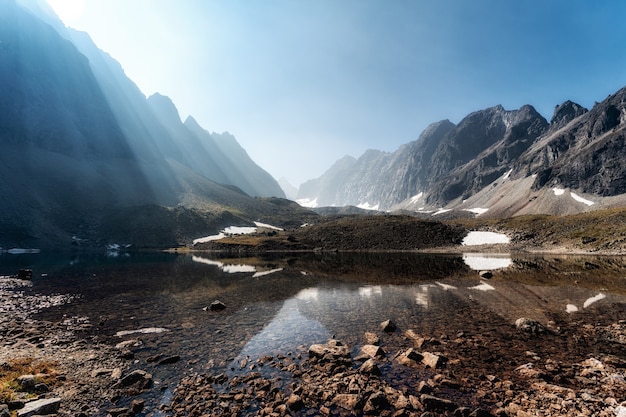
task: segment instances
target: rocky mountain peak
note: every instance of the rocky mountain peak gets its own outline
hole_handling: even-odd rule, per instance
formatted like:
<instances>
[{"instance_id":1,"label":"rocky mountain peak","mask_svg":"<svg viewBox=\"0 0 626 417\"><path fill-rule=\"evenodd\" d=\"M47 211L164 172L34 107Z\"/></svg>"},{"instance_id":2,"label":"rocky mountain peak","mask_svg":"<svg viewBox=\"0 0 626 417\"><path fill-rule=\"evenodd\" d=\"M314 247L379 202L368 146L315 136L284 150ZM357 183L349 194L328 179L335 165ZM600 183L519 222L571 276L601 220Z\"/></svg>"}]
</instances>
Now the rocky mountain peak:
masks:
<instances>
[{"instance_id":1,"label":"rocky mountain peak","mask_svg":"<svg viewBox=\"0 0 626 417\"><path fill-rule=\"evenodd\" d=\"M148 102L151 107L158 117L163 119L165 121L164 125L172 124L177 125L182 123L179 113L175 105L171 99L167 96L163 95L159 93L155 93L147 98Z\"/></svg>"},{"instance_id":2,"label":"rocky mountain peak","mask_svg":"<svg viewBox=\"0 0 626 417\"><path fill-rule=\"evenodd\" d=\"M556 106L550 123L550 129L555 130L559 128L564 126L572 120L586 113L588 110L582 106L574 102L568 100L563 103Z\"/></svg>"}]
</instances>

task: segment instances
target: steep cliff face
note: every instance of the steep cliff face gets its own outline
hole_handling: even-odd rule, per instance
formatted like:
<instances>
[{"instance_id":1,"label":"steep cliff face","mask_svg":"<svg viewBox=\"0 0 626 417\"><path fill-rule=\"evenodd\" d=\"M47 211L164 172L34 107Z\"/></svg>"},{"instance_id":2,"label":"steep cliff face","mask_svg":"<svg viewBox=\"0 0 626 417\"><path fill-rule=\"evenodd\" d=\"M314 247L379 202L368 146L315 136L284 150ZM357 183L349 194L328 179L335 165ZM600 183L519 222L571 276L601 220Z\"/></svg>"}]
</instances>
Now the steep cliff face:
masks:
<instances>
[{"instance_id":1,"label":"steep cliff face","mask_svg":"<svg viewBox=\"0 0 626 417\"><path fill-rule=\"evenodd\" d=\"M583 192L603 196L613 196L626 193L626 173L623 163L626 153L626 88L623 88L600 103L598 103L588 112L580 110L572 115L571 120L560 129L553 129L518 159L516 166L517 175L537 175L532 188L555 187L578 189ZM555 118L560 109L556 108Z\"/></svg>"},{"instance_id":2,"label":"steep cliff face","mask_svg":"<svg viewBox=\"0 0 626 417\"><path fill-rule=\"evenodd\" d=\"M454 131L450 133L446 143L441 147L444 151L434 156L448 162L441 165L435 159L432 163L434 175L430 178L426 202L434 206L444 206L456 199L465 199L477 192L511 169L512 165L522 153L532 145L540 135L546 131L548 123L532 106L526 105L518 110L506 111L500 106L474 113L465 118Z\"/></svg>"},{"instance_id":3,"label":"steep cliff face","mask_svg":"<svg viewBox=\"0 0 626 417\"><path fill-rule=\"evenodd\" d=\"M88 235L92 238L112 232L101 228L103 218L120 209L132 214L133 207L182 205L218 212L226 207L234 207L258 220L261 212L276 212L275 204L258 201L251 196L285 196L276 181L253 162L231 135L211 135L190 119L183 125L174 104L165 96L156 96L149 101L125 75L120 65L96 47L87 35L65 28L47 8L46 3L0 0L0 247L21 246L48 246L59 243L77 242ZM132 228L133 218L124 216L126 223L119 228ZM166 217L172 214L164 208L159 213Z\"/></svg>"},{"instance_id":4,"label":"steep cliff face","mask_svg":"<svg viewBox=\"0 0 626 417\"><path fill-rule=\"evenodd\" d=\"M484 214L492 204L499 215L513 215L521 213L571 213L614 204L624 200L616 197L626 195L626 169L623 164L626 154L626 87L588 110L569 100L557 106L549 124L530 104L510 112L499 106L471 113L455 126L447 121L431 125L418 140L402 146L395 153L368 152L342 169L329 170L321 179L312 181L316 188L302 187L299 196L322 205L363 205L383 210L396 209L426 211L445 207L449 209L460 208ZM552 197L563 195L566 189L591 196L612 198L610 202L590 201L572 192L574 207ZM329 197L323 184L332 184L333 192ZM468 204L485 204L475 211Z\"/></svg>"},{"instance_id":5,"label":"steep cliff face","mask_svg":"<svg viewBox=\"0 0 626 417\"><path fill-rule=\"evenodd\" d=\"M339 161L321 177L301 185L297 199L305 204L313 204L317 206L339 206L352 205L367 208L384 209L395 203L417 194L424 186L424 173L429 172L431 159L441 139L455 126L446 120L431 125L422 134L418 140L405 145L392 153L370 150L366 152L357 160L351 157L345 157Z\"/></svg>"},{"instance_id":6,"label":"steep cliff face","mask_svg":"<svg viewBox=\"0 0 626 417\"><path fill-rule=\"evenodd\" d=\"M413 208L424 206L444 206L453 200L475 192L507 171L518 156L523 152L547 129L548 123L532 106L523 106L520 110L507 111L501 105L469 114L456 126L447 120L432 124L421 134L418 140L402 146L394 153L384 153L376 151L368 151L354 163L341 169L329 170L321 179L311 182L318 185L317 192L308 186L301 187L299 198L313 201L317 198L318 205L358 205L388 209L411 198ZM333 193L329 196L322 184L332 184Z\"/></svg>"}]
</instances>

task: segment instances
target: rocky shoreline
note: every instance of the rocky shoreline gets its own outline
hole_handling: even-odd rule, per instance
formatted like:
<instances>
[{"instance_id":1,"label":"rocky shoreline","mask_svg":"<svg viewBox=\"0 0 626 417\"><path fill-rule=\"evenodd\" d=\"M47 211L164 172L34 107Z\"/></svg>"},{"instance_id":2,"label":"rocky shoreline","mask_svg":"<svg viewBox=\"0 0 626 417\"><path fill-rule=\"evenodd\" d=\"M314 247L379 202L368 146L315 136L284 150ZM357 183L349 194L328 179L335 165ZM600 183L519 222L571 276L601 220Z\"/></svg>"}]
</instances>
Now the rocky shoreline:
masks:
<instances>
[{"instance_id":1,"label":"rocky shoreline","mask_svg":"<svg viewBox=\"0 0 626 417\"><path fill-rule=\"evenodd\" d=\"M568 321L539 323L526 319L485 332L480 322L461 330L446 326L426 332L408 328L398 328L388 320L360 336L361 343L348 346L338 340L327 340L283 354L270 352L260 358L238 357L230 363L179 375L179 382L171 387L172 395L166 399L160 394L165 388L152 379L149 366L164 366L182 359L176 356L158 355L137 359L141 338L135 334L115 346L104 342L90 332L92 325L88 317L64 317L59 323L35 319L37 311L70 302L70 297L61 294L49 296L34 294L29 281L0 276L0 338L0 377L11 378L12 395L3 397L0 407L0 417L54 414L61 416L346 416L374 415L387 416L576 416L625 417L626 410L626 321L595 322L593 315L579 316Z\"/></svg>"}]
</instances>

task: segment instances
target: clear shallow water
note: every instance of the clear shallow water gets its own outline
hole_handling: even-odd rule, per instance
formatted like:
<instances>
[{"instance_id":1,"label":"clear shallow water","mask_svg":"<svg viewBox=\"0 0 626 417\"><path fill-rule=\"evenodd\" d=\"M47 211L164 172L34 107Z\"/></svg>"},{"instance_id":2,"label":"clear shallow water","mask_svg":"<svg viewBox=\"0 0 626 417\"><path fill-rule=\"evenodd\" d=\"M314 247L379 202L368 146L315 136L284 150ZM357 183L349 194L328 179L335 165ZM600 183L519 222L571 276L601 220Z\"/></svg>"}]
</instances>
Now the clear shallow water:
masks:
<instances>
[{"instance_id":1,"label":"clear shallow water","mask_svg":"<svg viewBox=\"0 0 626 417\"><path fill-rule=\"evenodd\" d=\"M382 321L390 318L402 329L414 329L418 334L453 337L460 332L506 334L519 317L530 317L556 329L561 322L582 319L611 323L623 318L626 304L626 259L618 257L544 257L511 255L485 256L495 276L490 280L480 279L476 271L476 255L370 254L333 254L231 259L204 254L184 255L154 253L108 256L46 254L0 255L0 274L11 274L24 267L33 268L35 292L78 295L72 303L41 312L41 317L50 320L78 317L93 325L83 336L115 344L131 338L139 338L144 343L136 352L137 367L151 371L167 397L178 380L187 374L221 369L236 373L240 366L262 356L280 354L294 357L306 353L307 346L335 337L358 351L366 331L377 332ZM181 361L158 368L145 359L157 355L180 355ZM207 307L217 299L228 306L223 312L211 312Z\"/></svg>"}]
</instances>

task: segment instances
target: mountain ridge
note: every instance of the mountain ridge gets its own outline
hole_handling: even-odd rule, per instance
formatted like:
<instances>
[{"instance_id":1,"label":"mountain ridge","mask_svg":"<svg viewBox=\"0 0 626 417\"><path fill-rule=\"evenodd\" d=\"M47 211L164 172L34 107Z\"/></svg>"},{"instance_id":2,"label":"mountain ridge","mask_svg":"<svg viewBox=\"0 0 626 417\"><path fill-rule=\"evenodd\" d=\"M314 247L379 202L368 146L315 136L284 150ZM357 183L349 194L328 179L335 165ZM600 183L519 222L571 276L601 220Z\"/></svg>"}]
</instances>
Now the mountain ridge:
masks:
<instances>
[{"instance_id":1,"label":"mountain ridge","mask_svg":"<svg viewBox=\"0 0 626 417\"><path fill-rule=\"evenodd\" d=\"M0 0L0 123L0 247L60 248L70 245L106 246L111 240L142 227L138 219L147 216L186 233L168 234L161 240L135 232L133 245L144 246L156 241L160 245L176 246L207 234L217 233L227 219L237 219L240 224L252 224L252 220L287 222L309 218L313 214L293 204L283 203L284 193L276 181L253 161L230 134L210 134L189 117L183 124L173 102L162 94L147 98L125 74L120 64L96 46L88 35L65 27L44 2ZM194 231L177 223L189 221L189 216L177 215L175 209L192 210L200 228ZM112 216L120 221L104 228L104 220ZM116 217L121 212L133 215Z\"/></svg>"},{"instance_id":2,"label":"mountain ridge","mask_svg":"<svg viewBox=\"0 0 626 417\"><path fill-rule=\"evenodd\" d=\"M626 156L624 143L626 124L626 88L622 88L589 110L569 100L557 105L549 122L529 104L514 110L506 110L500 105L469 113L456 126L447 119L431 125L424 130L418 139L400 146L396 151L373 158L376 152L368 151L340 173L330 169L317 179L311 180L307 184L330 184L336 190L352 190L328 196L322 186L315 195L306 187L299 190L298 201L307 206L353 206L389 211L406 211L429 216L449 211L465 217L470 210L474 215L513 216L519 214L569 214L626 203L626 173L619 162ZM572 196L571 202L557 201L563 188Z\"/></svg>"}]
</instances>

